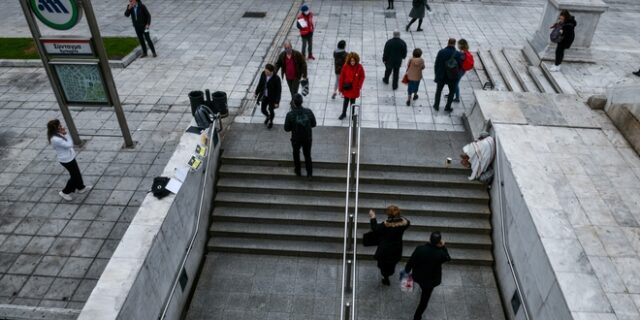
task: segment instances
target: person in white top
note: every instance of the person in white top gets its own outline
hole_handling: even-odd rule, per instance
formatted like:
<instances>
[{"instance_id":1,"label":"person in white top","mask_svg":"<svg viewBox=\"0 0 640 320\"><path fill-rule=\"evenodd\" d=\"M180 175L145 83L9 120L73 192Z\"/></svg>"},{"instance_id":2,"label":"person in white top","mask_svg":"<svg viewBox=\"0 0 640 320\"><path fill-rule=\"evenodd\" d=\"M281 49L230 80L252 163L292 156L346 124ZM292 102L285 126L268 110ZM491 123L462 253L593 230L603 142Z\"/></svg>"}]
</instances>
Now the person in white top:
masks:
<instances>
[{"instance_id":1,"label":"person in white top","mask_svg":"<svg viewBox=\"0 0 640 320\"><path fill-rule=\"evenodd\" d=\"M73 142L69 134L67 133L65 128L58 119L48 121L47 126L47 137L49 142L53 147L57 155L58 160L68 172L69 170L70 178L67 182L65 188L58 193L62 198L68 201L72 200L70 194L74 192L83 193L91 189L91 186L85 186L82 177L79 167L75 159L76 155L73 146Z\"/></svg>"}]
</instances>

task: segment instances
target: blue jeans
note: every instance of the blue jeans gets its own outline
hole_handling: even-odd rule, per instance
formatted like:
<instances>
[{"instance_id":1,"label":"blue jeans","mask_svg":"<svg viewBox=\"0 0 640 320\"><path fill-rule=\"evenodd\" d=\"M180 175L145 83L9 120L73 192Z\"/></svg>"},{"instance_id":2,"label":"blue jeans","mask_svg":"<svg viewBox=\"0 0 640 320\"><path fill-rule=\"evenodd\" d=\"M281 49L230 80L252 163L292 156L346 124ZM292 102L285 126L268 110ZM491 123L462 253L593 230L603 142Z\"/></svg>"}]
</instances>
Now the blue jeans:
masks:
<instances>
[{"instance_id":1,"label":"blue jeans","mask_svg":"<svg viewBox=\"0 0 640 320\"><path fill-rule=\"evenodd\" d=\"M459 84L461 79L464 75L466 72L462 70L457 79L455 85L455 90L454 99L460 99L460 95Z\"/></svg>"}]
</instances>

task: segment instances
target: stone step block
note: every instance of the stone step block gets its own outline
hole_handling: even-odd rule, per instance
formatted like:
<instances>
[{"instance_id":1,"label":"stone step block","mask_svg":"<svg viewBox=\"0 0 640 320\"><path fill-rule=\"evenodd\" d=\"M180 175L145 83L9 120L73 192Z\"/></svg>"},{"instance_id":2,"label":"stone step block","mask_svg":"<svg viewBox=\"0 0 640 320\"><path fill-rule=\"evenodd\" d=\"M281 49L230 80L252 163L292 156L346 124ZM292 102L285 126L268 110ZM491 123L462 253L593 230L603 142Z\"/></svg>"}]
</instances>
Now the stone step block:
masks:
<instances>
[{"instance_id":1,"label":"stone step block","mask_svg":"<svg viewBox=\"0 0 640 320\"><path fill-rule=\"evenodd\" d=\"M495 49L491 49L490 54L493 60L509 91L518 92L522 92L524 91L508 61L506 59L501 50Z\"/></svg>"},{"instance_id":2,"label":"stone step block","mask_svg":"<svg viewBox=\"0 0 640 320\"><path fill-rule=\"evenodd\" d=\"M544 93L557 93L555 89L552 85L539 67L529 66L528 69L529 73L541 92Z\"/></svg>"},{"instance_id":3,"label":"stone step block","mask_svg":"<svg viewBox=\"0 0 640 320\"><path fill-rule=\"evenodd\" d=\"M502 52L514 73L520 84L522 88L525 92L540 92L537 85L530 75L528 69L529 65L521 49L512 49L504 48Z\"/></svg>"},{"instance_id":4,"label":"stone step block","mask_svg":"<svg viewBox=\"0 0 640 320\"><path fill-rule=\"evenodd\" d=\"M489 78L493 84L494 90L499 91L509 91L501 74L489 51L487 50L481 50L477 52Z\"/></svg>"}]
</instances>

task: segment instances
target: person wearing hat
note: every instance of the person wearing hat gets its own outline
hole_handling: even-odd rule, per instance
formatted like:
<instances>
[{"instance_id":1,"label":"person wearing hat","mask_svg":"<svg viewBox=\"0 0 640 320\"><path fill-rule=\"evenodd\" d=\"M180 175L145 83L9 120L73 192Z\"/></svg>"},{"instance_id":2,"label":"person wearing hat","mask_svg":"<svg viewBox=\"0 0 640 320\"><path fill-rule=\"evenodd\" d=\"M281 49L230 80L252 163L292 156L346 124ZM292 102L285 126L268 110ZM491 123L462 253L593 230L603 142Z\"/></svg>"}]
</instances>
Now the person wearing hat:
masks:
<instances>
[{"instance_id":1,"label":"person wearing hat","mask_svg":"<svg viewBox=\"0 0 640 320\"><path fill-rule=\"evenodd\" d=\"M308 60L316 60L312 53L312 39L314 30L313 15L309 8L308 4L303 4L300 9L301 13L296 18L297 22L296 25L300 32L302 40L302 51L303 56L306 55L306 49L308 44Z\"/></svg>"},{"instance_id":2,"label":"person wearing hat","mask_svg":"<svg viewBox=\"0 0 640 320\"><path fill-rule=\"evenodd\" d=\"M291 110L287 114L285 119L284 128L285 132L291 132L291 140L294 164L294 171L297 176L301 176L300 157L300 150L302 147L305 163L307 177L312 178L312 160L311 156L312 136L312 128L316 126L316 120L313 112L309 109L302 106L303 102L303 96L297 93L293 96L293 102Z\"/></svg>"}]
</instances>

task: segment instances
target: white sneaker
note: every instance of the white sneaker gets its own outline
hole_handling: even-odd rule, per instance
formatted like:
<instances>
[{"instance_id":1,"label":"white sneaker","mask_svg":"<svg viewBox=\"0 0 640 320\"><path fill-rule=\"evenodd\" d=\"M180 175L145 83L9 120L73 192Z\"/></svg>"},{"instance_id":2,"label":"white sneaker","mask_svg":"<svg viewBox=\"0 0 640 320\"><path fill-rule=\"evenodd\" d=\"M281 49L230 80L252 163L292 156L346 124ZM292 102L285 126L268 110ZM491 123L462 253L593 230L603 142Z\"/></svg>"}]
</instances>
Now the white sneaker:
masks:
<instances>
[{"instance_id":1,"label":"white sneaker","mask_svg":"<svg viewBox=\"0 0 640 320\"><path fill-rule=\"evenodd\" d=\"M79 189L78 188L77 193L82 194L90 190L91 190L92 186L90 185L86 185L88 186L84 186L86 187L82 189Z\"/></svg>"},{"instance_id":2,"label":"white sneaker","mask_svg":"<svg viewBox=\"0 0 640 320\"><path fill-rule=\"evenodd\" d=\"M428 14L431 15L433 14L433 11L432 10L428 10Z\"/></svg>"},{"instance_id":3,"label":"white sneaker","mask_svg":"<svg viewBox=\"0 0 640 320\"><path fill-rule=\"evenodd\" d=\"M548 69L552 72L559 72L560 70L560 66L553 65Z\"/></svg>"},{"instance_id":4,"label":"white sneaker","mask_svg":"<svg viewBox=\"0 0 640 320\"><path fill-rule=\"evenodd\" d=\"M72 197L68 194L66 194L61 191L60 190L59 194L64 200L68 201L72 201Z\"/></svg>"}]
</instances>

